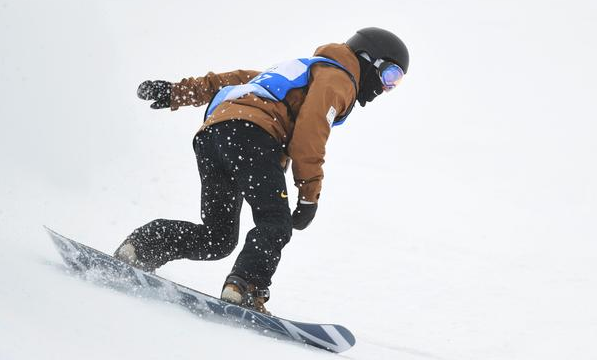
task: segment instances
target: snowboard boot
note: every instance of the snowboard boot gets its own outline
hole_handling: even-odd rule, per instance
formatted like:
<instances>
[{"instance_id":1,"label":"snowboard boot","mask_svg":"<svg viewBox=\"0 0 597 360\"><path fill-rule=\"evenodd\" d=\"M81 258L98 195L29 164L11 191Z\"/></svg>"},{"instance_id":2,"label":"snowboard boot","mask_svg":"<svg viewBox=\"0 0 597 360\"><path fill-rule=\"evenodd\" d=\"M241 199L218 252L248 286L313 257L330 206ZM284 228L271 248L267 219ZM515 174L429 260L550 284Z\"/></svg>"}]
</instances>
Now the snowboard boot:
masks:
<instances>
[{"instance_id":1,"label":"snowboard boot","mask_svg":"<svg viewBox=\"0 0 597 360\"><path fill-rule=\"evenodd\" d=\"M114 257L132 266L148 272L153 272L158 268L168 262L167 255L156 249L146 249L141 242L129 236L117 249L114 254Z\"/></svg>"},{"instance_id":2,"label":"snowboard boot","mask_svg":"<svg viewBox=\"0 0 597 360\"><path fill-rule=\"evenodd\" d=\"M227 302L251 309L270 316L272 314L266 309L264 305L269 299L269 289L259 289L254 285L235 275L230 275L226 280L221 295L221 299Z\"/></svg>"}]
</instances>

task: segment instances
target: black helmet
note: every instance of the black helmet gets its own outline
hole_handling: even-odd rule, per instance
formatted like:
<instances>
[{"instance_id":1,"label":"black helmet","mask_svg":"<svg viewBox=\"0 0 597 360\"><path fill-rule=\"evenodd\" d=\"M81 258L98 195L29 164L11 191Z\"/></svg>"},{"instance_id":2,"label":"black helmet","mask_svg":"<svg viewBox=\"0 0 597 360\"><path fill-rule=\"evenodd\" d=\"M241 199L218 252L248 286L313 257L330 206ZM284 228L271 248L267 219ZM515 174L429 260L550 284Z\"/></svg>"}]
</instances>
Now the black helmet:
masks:
<instances>
[{"instance_id":1,"label":"black helmet","mask_svg":"<svg viewBox=\"0 0 597 360\"><path fill-rule=\"evenodd\" d=\"M365 52L373 59L383 59L391 61L395 63L406 73L408 69L409 61L409 55L408 50L403 42L394 34L386 30L374 27L368 27L360 30L345 43L356 53Z\"/></svg>"}]
</instances>

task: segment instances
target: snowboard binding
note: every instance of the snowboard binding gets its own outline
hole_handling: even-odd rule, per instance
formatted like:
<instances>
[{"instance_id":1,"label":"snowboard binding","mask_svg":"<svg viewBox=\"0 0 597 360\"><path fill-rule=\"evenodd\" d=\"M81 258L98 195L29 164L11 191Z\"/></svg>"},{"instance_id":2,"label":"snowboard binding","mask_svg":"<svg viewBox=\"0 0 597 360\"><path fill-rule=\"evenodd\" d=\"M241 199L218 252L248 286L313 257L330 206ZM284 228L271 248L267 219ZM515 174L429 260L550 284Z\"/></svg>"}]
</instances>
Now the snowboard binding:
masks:
<instances>
[{"instance_id":1,"label":"snowboard binding","mask_svg":"<svg viewBox=\"0 0 597 360\"><path fill-rule=\"evenodd\" d=\"M254 285L249 283L241 277L234 275L229 275L224 284L221 296L222 300L241 306L269 315L272 314L265 308L264 304L270 299L270 293L269 289L259 289Z\"/></svg>"}]
</instances>

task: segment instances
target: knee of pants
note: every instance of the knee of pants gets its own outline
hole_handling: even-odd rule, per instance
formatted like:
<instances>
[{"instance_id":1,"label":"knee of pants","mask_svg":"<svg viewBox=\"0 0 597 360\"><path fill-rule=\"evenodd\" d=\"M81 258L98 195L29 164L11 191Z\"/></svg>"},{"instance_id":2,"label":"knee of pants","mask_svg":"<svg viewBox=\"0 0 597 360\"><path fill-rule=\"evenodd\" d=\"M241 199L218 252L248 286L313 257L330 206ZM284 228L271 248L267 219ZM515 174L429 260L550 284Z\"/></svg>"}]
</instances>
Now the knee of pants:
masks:
<instances>
[{"instance_id":1,"label":"knee of pants","mask_svg":"<svg viewBox=\"0 0 597 360\"><path fill-rule=\"evenodd\" d=\"M239 224L235 222L223 225L219 224L216 226L206 226L205 231L207 235L206 238L208 238L210 243L219 248L221 253L226 256L233 252L238 242L239 234Z\"/></svg>"},{"instance_id":2,"label":"knee of pants","mask_svg":"<svg viewBox=\"0 0 597 360\"><path fill-rule=\"evenodd\" d=\"M238 243L239 232L238 227L223 228L219 227L212 227L205 225L198 225L201 227L200 236L195 239L190 245L187 252L185 253L185 257L192 260L218 260L229 256L234 250Z\"/></svg>"},{"instance_id":3,"label":"knee of pants","mask_svg":"<svg viewBox=\"0 0 597 360\"><path fill-rule=\"evenodd\" d=\"M214 260L223 258L229 256L235 249L238 243L238 234L235 236L222 237L220 238L211 240L205 250L210 254L210 258L213 258Z\"/></svg>"}]
</instances>

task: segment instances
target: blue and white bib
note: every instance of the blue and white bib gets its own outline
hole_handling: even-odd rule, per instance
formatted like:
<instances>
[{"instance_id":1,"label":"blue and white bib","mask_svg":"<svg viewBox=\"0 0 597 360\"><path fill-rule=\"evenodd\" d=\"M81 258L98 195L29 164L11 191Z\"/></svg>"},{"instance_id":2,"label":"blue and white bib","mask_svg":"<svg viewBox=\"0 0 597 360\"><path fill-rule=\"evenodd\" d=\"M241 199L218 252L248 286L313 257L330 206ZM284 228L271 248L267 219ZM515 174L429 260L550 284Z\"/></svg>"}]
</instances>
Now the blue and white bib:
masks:
<instances>
[{"instance_id":1,"label":"blue and white bib","mask_svg":"<svg viewBox=\"0 0 597 360\"><path fill-rule=\"evenodd\" d=\"M251 93L255 94L256 96L274 101L283 101L289 91L296 88L300 88L308 85L311 66L318 63L326 63L344 70L350 77L356 87L352 74L341 64L333 60L323 57L312 57L310 58L300 58L284 62L274 66L262 73L258 75L247 83L240 85L234 85L223 87L214 97L208 106L205 114L205 118L212 114L216 107L225 101L237 99ZM334 120L331 125L336 126L343 123L355 104L353 103L343 117L338 120Z\"/></svg>"}]
</instances>

